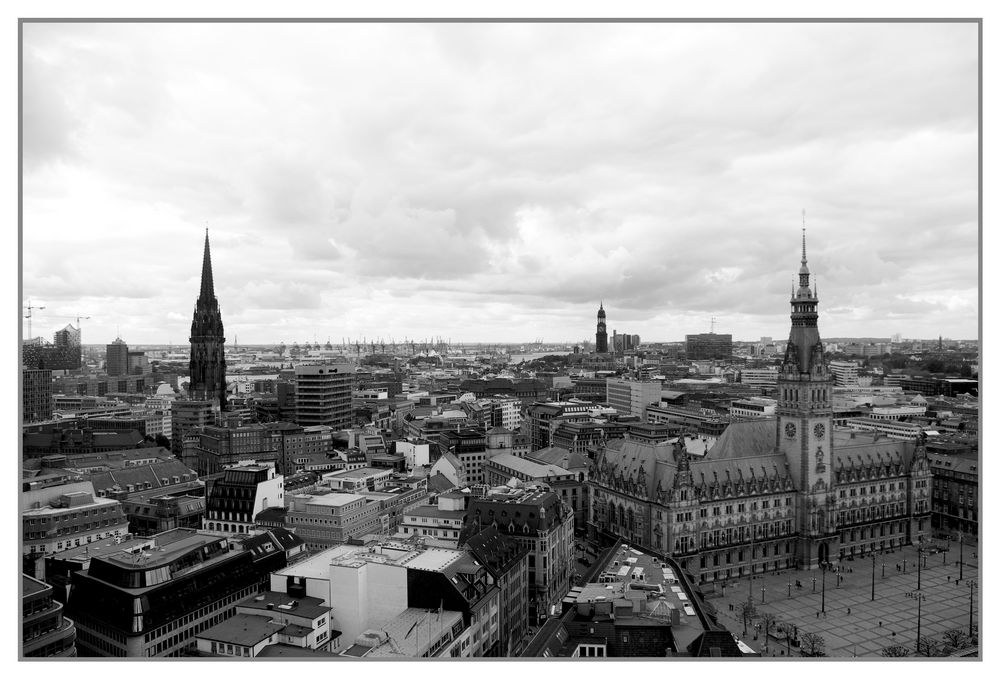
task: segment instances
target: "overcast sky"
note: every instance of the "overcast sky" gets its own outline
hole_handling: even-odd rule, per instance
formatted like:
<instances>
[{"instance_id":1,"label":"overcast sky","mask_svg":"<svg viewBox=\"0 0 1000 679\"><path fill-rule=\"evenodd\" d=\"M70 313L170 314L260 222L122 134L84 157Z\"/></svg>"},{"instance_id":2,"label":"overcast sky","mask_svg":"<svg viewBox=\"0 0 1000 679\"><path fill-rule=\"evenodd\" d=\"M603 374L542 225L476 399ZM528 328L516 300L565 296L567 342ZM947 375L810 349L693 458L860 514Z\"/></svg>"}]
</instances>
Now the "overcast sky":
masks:
<instances>
[{"instance_id":1,"label":"overcast sky","mask_svg":"<svg viewBox=\"0 0 1000 679\"><path fill-rule=\"evenodd\" d=\"M48 336L82 313L85 343L109 343L118 332L128 343L186 343L198 289L205 227L210 228L215 283L229 342L262 343L442 337L454 341L593 341L598 303L603 299L610 329L657 341L715 329L741 340L788 337L789 293L798 270L805 208L810 268L819 280L821 335L976 338L978 331L978 27L974 24L25 24L23 34L23 300L47 307L34 313L32 334Z\"/></svg>"}]
</instances>

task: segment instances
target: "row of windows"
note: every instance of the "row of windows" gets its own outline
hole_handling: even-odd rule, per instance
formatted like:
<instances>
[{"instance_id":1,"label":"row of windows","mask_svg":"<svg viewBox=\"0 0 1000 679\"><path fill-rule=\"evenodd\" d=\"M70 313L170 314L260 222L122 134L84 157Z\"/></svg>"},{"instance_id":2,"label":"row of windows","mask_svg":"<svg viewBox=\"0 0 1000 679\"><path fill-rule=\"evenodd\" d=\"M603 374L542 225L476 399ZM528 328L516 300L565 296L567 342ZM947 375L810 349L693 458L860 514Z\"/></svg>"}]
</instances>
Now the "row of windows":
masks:
<instances>
[{"instance_id":1,"label":"row of windows","mask_svg":"<svg viewBox=\"0 0 1000 679\"><path fill-rule=\"evenodd\" d=\"M747 509L747 503L736 503L738 504L716 505L710 507L700 507L699 512L700 518L706 518L710 508L712 516L720 516L724 513L728 515L735 513L744 513ZM760 509L770 509L772 500L766 499L760 501L760 504L756 501L749 503L751 512ZM784 497L783 504L786 508L792 505L792 496ZM773 501L773 507L778 508L782 506L782 498L775 498Z\"/></svg>"},{"instance_id":2,"label":"row of windows","mask_svg":"<svg viewBox=\"0 0 1000 679\"><path fill-rule=\"evenodd\" d=\"M118 506L103 506L90 510L85 510L59 515L55 515L46 517L32 518L27 519L26 523L29 525L47 525L51 519L52 522L68 521L79 518L90 516L96 516L108 513L118 513Z\"/></svg>"}]
</instances>

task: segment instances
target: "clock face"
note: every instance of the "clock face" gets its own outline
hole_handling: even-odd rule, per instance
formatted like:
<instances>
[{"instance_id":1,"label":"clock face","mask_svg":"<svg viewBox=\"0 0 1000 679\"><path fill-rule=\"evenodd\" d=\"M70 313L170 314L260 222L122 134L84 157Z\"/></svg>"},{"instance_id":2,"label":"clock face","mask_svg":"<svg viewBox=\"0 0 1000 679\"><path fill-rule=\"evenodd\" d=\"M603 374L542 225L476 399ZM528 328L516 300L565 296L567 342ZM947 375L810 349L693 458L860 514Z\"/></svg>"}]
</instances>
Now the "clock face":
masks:
<instances>
[{"instance_id":1,"label":"clock face","mask_svg":"<svg viewBox=\"0 0 1000 679\"><path fill-rule=\"evenodd\" d=\"M815 425L814 429L814 433L817 438L822 438L825 433L825 428L824 424L820 423Z\"/></svg>"},{"instance_id":2,"label":"clock face","mask_svg":"<svg viewBox=\"0 0 1000 679\"><path fill-rule=\"evenodd\" d=\"M784 430L787 437L794 438L796 434L796 427L794 423L787 423Z\"/></svg>"}]
</instances>

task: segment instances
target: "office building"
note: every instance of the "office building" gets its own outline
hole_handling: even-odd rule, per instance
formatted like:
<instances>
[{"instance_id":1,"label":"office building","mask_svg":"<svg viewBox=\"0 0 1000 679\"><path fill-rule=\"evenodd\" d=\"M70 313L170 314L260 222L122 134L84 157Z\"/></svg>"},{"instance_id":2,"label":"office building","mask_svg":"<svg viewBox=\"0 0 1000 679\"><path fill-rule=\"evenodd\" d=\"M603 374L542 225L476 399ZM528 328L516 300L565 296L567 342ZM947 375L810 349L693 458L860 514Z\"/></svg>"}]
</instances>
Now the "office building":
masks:
<instances>
[{"instance_id":1,"label":"office building","mask_svg":"<svg viewBox=\"0 0 1000 679\"><path fill-rule=\"evenodd\" d=\"M829 362L829 368L835 380L835 386L842 387L859 386L858 364L853 361L834 360Z\"/></svg>"},{"instance_id":2,"label":"office building","mask_svg":"<svg viewBox=\"0 0 1000 679\"><path fill-rule=\"evenodd\" d=\"M123 542L119 550L89 559L89 567L73 573L67 612L77 624L77 648L81 656L128 657L178 657L195 648L198 634L233 616L240 601L264 590L270 573L287 565L285 551L275 548L268 550L231 550L229 539L188 529L175 529L136 543Z\"/></svg>"},{"instance_id":3,"label":"office building","mask_svg":"<svg viewBox=\"0 0 1000 679\"><path fill-rule=\"evenodd\" d=\"M732 334L703 333L686 335L686 355L688 360L727 360L732 358Z\"/></svg>"},{"instance_id":4,"label":"office building","mask_svg":"<svg viewBox=\"0 0 1000 679\"><path fill-rule=\"evenodd\" d=\"M109 377L115 377L129 374L128 365L128 345L119 337L110 344L106 344L106 372Z\"/></svg>"},{"instance_id":5,"label":"office building","mask_svg":"<svg viewBox=\"0 0 1000 679\"><path fill-rule=\"evenodd\" d=\"M53 415L52 394L52 370L36 370L22 369L22 423L41 422L51 420Z\"/></svg>"},{"instance_id":6,"label":"office building","mask_svg":"<svg viewBox=\"0 0 1000 679\"><path fill-rule=\"evenodd\" d=\"M606 384L607 393L605 401L621 415L631 415L641 418L645 416L646 406L660 403L662 391L662 382L658 380L641 381L616 378L607 378Z\"/></svg>"},{"instance_id":7,"label":"office building","mask_svg":"<svg viewBox=\"0 0 1000 679\"><path fill-rule=\"evenodd\" d=\"M218 405L211 401L173 401L170 406L171 422L171 450L177 457L184 457L184 438L199 429L215 423L219 414ZM197 456L192 457L189 453L185 463L192 469L197 469Z\"/></svg>"},{"instance_id":8,"label":"office building","mask_svg":"<svg viewBox=\"0 0 1000 679\"><path fill-rule=\"evenodd\" d=\"M297 365L295 369L296 391L296 423L302 426L326 425L337 431L351 428L352 422L352 392L354 380L354 367L345 363L343 364Z\"/></svg>"},{"instance_id":9,"label":"office building","mask_svg":"<svg viewBox=\"0 0 1000 679\"><path fill-rule=\"evenodd\" d=\"M63 475L55 481L65 480L71 482L58 482L50 486L42 485L43 478L37 477L32 480L37 487L21 492L22 539L22 552L26 555L42 556L111 536L122 536L128 532L128 521L118 500L96 496L93 485L90 481L72 482L73 476Z\"/></svg>"}]
</instances>

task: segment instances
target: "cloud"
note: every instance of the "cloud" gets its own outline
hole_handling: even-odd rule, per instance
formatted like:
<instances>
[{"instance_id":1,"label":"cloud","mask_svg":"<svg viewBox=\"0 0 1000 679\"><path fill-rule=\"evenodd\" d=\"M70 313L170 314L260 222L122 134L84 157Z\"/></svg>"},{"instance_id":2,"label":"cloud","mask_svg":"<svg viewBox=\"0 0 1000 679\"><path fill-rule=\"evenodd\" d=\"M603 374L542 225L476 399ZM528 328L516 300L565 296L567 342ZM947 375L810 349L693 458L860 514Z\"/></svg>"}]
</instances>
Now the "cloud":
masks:
<instances>
[{"instance_id":1,"label":"cloud","mask_svg":"<svg viewBox=\"0 0 1000 679\"><path fill-rule=\"evenodd\" d=\"M590 337L600 299L611 317L647 339L679 339L718 316L720 330L749 337L787 333L788 291L799 265L801 209L806 209L811 267L819 279L824 334L935 336L942 325L967 338L977 334L978 168L976 24L30 24L24 31L24 296L86 302L93 310L92 337L134 324L141 341L183 336L197 291L203 228L210 227L217 288L229 332L251 343L320 335L450 336L470 340Z\"/></svg>"}]
</instances>

